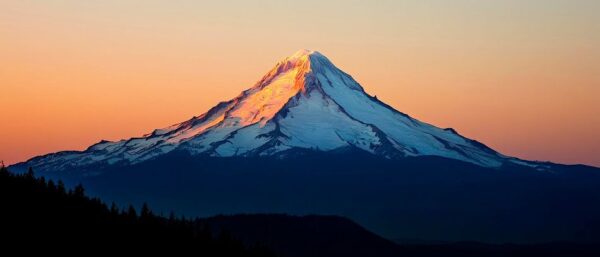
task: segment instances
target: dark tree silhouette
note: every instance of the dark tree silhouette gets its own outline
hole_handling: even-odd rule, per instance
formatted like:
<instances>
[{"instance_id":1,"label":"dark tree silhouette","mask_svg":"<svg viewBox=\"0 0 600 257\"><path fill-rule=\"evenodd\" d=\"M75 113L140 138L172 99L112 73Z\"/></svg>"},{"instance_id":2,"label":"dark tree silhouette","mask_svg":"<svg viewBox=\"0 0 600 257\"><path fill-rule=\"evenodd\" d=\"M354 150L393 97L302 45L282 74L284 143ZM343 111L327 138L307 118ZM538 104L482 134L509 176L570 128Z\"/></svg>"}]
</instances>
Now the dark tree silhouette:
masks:
<instances>
[{"instance_id":1,"label":"dark tree silhouette","mask_svg":"<svg viewBox=\"0 0 600 257\"><path fill-rule=\"evenodd\" d=\"M114 202L112 202L110 210L111 215L119 215L119 209L116 203Z\"/></svg>"},{"instance_id":2,"label":"dark tree silhouette","mask_svg":"<svg viewBox=\"0 0 600 257\"><path fill-rule=\"evenodd\" d=\"M148 203L143 203L140 213L140 218L144 219L148 219L154 216L152 212L147 204Z\"/></svg>"},{"instance_id":3,"label":"dark tree silhouette","mask_svg":"<svg viewBox=\"0 0 600 257\"><path fill-rule=\"evenodd\" d=\"M85 196L85 191L83 187L83 185L79 184L75 187L74 191L74 195L77 197L80 197L81 198Z\"/></svg>"},{"instance_id":4,"label":"dark tree silhouette","mask_svg":"<svg viewBox=\"0 0 600 257\"><path fill-rule=\"evenodd\" d=\"M82 184L67 193L64 184L60 181L56 183L42 177L36 178L32 169L22 175L12 174L0 163L0 236L2 240L2 251L18 250L22 255L28 252L35 252L42 249L34 246L51 244L55 254L87 246L114 253L134 250L138 253L154 253L158 250L175 255L181 254L203 256L274 256L271 252L256 248L247 248L241 242L231 238L213 237L209 230L197 222L176 218L175 213L168 219L155 215L147 204L142 205L139 217L135 208L131 205L123 213L114 202L109 207L98 199L86 197ZM87 252L77 252L81 255Z\"/></svg>"}]
</instances>

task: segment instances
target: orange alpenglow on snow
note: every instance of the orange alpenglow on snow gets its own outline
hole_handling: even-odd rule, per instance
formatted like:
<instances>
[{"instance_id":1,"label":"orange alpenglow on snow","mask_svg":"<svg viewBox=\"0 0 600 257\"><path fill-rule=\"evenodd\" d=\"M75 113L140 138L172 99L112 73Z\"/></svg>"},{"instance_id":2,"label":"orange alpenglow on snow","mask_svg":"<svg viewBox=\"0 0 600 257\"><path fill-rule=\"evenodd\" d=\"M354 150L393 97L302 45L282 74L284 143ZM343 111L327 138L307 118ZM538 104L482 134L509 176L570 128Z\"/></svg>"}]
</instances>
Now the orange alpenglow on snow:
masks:
<instances>
[{"instance_id":1,"label":"orange alpenglow on snow","mask_svg":"<svg viewBox=\"0 0 600 257\"><path fill-rule=\"evenodd\" d=\"M293 55L282 60L271 70L252 88L243 92L242 95L235 99L238 107L230 111L229 116L239 118L238 124L243 126L259 122L265 122L272 118L288 101L291 97L304 90L304 77L310 70L310 65L309 56L313 51L303 49L298 51Z\"/></svg>"}]
</instances>

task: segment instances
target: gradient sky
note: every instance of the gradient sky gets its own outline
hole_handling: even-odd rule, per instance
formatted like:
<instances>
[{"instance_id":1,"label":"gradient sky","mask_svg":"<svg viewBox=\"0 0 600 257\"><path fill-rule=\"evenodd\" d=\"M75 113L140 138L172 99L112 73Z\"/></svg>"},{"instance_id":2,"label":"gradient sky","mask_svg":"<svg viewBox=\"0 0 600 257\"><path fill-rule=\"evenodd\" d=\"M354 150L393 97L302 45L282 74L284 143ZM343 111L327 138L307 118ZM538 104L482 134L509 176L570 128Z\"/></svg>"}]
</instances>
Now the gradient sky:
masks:
<instances>
[{"instance_id":1,"label":"gradient sky","mask_svg":"<svg viewBox=\"0 0 600 257\"><path fill-rule=\"evenodd\" d=\"M36 155L62 150L80 150L102 139L115 140L141 135L200 114L220 101L230 99L252 85L280 59L302 48L318 50L361 83L366 90L397 109L423 121L442 127L454 127L459 133L483 142L502 153L528 159L600 165L600 4L598 0L580 1L573 0L435 1L311 1L182 1L20 1L0 1L0 159L8 163L22 161Z\"/></svg>"}]
</instances>

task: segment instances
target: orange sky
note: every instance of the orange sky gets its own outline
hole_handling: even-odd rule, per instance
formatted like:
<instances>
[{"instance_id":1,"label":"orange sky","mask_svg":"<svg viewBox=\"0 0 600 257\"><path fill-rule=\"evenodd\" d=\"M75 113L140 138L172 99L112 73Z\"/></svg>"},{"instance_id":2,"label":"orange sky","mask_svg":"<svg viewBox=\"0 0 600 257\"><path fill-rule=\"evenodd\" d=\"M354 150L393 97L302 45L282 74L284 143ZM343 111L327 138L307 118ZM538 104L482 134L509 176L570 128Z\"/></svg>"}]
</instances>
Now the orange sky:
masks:
<instances>
[{"instance_id":1,"label":"orange sky","mask_svg":"<svg viewBox=\"0 0 600 257\"><path fill-rule=\"evenodd\" d=\"M36 155L62 150L82 149L102 139L115 140L144 134L200 114L220 101L229 99L251 86L280 59L302 48L318 50L361 83L366 90L401 111L440 127L453 127L465 136L482 141L502 153L528 159L600 165L600 15L600 1L591 0L503 1L342 1L220 1L208 4L196 1L29 1L0 1L0 159L8 163L22 161Z\"/></svg>"}]
</instances>

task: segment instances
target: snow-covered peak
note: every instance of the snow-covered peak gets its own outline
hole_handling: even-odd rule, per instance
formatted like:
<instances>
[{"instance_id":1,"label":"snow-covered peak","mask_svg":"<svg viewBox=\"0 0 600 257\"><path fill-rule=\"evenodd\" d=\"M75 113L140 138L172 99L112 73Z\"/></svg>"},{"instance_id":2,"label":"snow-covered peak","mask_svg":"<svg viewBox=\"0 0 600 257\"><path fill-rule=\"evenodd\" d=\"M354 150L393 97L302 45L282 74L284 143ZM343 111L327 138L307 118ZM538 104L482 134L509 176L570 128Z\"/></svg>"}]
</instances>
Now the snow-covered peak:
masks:
<instances>
[{"instance_id":1,"label":"snow-covered peak","mask_svg":"<svg viewBox=\"0 0 600 257\"><path fill-rule=\"evenodd\" d=\"M315 51L307 49L300 49L290 56L285 59L296 59L305 57L309 56L314 53L315 53Z\"/></svg>"},{"instance_id":2,"label":"snow-covered peak","mask_svg":"<svg viewBox=\"0 0 600 257\"><path fill-rule=\"evenodd\" d=\"M414 119L396 110L368 94L352 77L336 67L330 60L319 52L303 49L281 60L253 86L231 100L220 103L205 113L187 121L157 130L143 137L113 142L103 141L81 152L48 155L30 160L33 164L50 166L59 169L65 165L83 166L88 165L120 163L138 163L177 150L198 154L221 156L283 155L288 152L296 150L332 151L338 149L358 149L387 158L399 158L410 156L432 155L461 160L484 166L499 166L508 159L478 142L464 137L451 130L445 130Z\"/></svg>"}]
</instances>

